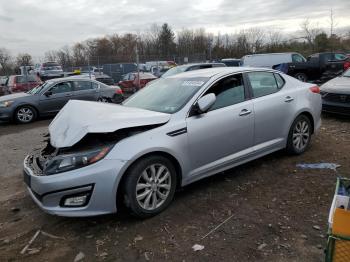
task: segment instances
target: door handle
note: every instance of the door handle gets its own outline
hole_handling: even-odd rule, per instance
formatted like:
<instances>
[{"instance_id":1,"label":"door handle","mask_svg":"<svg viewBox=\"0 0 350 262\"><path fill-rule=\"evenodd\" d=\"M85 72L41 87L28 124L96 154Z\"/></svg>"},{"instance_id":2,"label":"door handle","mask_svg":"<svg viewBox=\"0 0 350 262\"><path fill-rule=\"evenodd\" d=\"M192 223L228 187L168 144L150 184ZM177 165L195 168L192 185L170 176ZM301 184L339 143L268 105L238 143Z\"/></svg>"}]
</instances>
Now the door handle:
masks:
<instances>
[{"instance_id":1,"label":"door handle","mask_svg":"<svg viewBox=\"0 0 350 262\"><path fill-rule=\"evenodd\" d=\"M67 97L69 97L73 94L69 93L64 95Z\"/></svg>"},{"instance_id":2,"label":"door handle","mask_svg":"<svg viewBox=\"0 0 350 262\"><path fill-rule=\"evenodd\" d=\"M243 116L248 115L252 113L252 111L246 109L242 109L240 113L239 112L239 116Z\"/></svg>"},{"instance_id":3,"label":"door handle","mask_svg":"<svg viewBox=\"0 0 350 262\"><path fill-rule=\"evenodd\" d=\"M288 103L293 101L295 99L289 96L288 96L284 98L286 99L284 101Z\"/></svg>"}]
</instances>

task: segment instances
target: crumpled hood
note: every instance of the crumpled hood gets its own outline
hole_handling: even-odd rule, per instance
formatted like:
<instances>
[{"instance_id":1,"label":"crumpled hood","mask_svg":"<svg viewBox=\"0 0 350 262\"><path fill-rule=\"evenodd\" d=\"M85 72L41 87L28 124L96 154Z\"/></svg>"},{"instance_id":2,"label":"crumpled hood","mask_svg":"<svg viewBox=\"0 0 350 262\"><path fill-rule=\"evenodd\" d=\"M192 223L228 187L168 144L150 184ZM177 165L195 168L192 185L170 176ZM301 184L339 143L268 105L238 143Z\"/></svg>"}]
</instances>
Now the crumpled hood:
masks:
<instances>
[{"instance_id":1,"label":"crumpled hood","mask_svg":"<svg viewBox=\"0 0 350 262\"><path fill-rule=\"evenodd\" d=\"M57 115L51 123L49 127L51 145L57 148L71 147L78 142L89 133L107 133L114 132L120 129L126 128L166 123L170 119L171 115L142 109L127 107L119 105L75 100L70 100Z\"/></svg>"},{"instance_id":2,"label":"crumpled hood","mask_svg":"<svg viewBox=\"0 0 350 262\"><path fill-rule=\"evenodd\" d=\"M327 82L321 86L321 90L326 92L335 93L350 94L350 78L348 77L337 77Z\"/></svg>"}]
</instances>

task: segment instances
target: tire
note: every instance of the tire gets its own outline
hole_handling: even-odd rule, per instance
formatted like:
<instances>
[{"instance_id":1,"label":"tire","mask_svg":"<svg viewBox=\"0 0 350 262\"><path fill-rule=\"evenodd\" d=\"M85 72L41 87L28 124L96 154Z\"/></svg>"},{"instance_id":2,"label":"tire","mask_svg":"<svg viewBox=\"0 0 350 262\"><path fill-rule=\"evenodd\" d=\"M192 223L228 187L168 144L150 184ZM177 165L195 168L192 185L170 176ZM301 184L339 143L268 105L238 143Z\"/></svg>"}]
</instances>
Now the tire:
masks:
<instances>
[{"instance_id":1,"label":"tire","mask_svg":"<svg viewBox=\"0 0 350 262\"><path fill-rule=\"evenodd\" d=\"M161 212L168 207L174 197L177 180L176 170L172 162L168 159L162 156L154 155L141 159L131 166L131 167L126 174L126 177L123 190L124 194L124 203L134 216L141 218L151 217Z\"/></svg>"},{"instance_id":2,"label":"tire","mask_svg":"<svg viewBox=\"0 0 350 262\"><path fill-rule=\"evenodd\" d=\"M294 121L290 129L288 136L287 145L286 149L289 154L298 155L302 154L306 151L310 144L311 138L312 132L311 134L312 126L310 120L307 116L303 115L299 115Z\"/></svg>"},{"instance_id":3,"label":"tire","mask_svg":"<svg viewBox=\"0 0 350 262\"><path fill-rule=\"evenodd\" d=\"M294 77L303 82L307 82L308 78L307 78L306 74L302 73L298 73L294 75Z\"/></svg>"},{"instance_id":4,"label":"tire","mask_svg":"<svg viewBox=\"0 0 350 262\"><path fill-rule=\"evenodd\" d=\"M36 120L37 116L37 111L33 107L28 105L24 105L19 107L15 110L14 119L17 123L24 124L30 123Z\"/></svg>"},{"instance_id":5,"label":"tire","mask_svg":"<svg viewBox=\"0 0 350 262\"><path fill-rule=\"evenodd\" d=\"M105 97L100 97L100 99L99 97L97 101L100 102L106 103L110 103L110 99Z\"/></svg>"}]
</instances>

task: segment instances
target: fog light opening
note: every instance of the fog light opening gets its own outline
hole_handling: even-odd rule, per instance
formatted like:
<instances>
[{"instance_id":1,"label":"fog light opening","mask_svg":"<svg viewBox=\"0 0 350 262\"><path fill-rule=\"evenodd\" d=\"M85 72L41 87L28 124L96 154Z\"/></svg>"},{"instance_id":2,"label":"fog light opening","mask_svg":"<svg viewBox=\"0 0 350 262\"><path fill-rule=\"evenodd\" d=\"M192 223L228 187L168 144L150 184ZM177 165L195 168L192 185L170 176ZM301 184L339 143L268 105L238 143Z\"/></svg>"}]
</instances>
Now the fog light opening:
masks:
<instances>
[{"instance_id":1,"label":"fog light opening","mask_svg":"<svg viewBox=\"0 0 350 262\"><path fill-rule=\"evenodd\" d=\"M63 199L62 197L61 206L66 207L81 207L86 206L90 198L90 192L85 192L87 193L81 193L76 195L66 196Z\"/></svg>"}]
</instances>

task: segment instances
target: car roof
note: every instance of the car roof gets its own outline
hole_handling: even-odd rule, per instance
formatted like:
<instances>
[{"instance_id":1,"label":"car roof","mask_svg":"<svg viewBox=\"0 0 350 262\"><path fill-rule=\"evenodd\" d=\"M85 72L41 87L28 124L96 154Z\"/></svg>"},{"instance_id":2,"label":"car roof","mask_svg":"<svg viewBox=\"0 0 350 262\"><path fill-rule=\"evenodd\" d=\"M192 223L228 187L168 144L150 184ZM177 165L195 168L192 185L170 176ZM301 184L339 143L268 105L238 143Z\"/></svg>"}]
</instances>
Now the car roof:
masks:
<instances>
[{"instance_id":1,"label":"car roof","mask_svg":"<svg viewBox=\"0 0 350 262\"><path fill-rule=\"evenodd\" d=\"M52 79L45 81L48 82L54 83L58 82L72 80L81 81L85 81L89 80L90 81L95 81L92 79L90 79L86 77L76 76L67 76L69 77L57 78Z\"/></svg>"},{"instance_id":2,"label":"car roof","mask_svg":"<svg viewBox=\"0 0 350 262\"><path fill-rule=\"evenodd\" d=\"M195 66L210 65L221 65L225 66L225 64L221 62L213 62L209 63L193 63L181 65L179 65L175 67L172 68L181 67L187 67L185 68Z\"/></svg>"},{"instance_id":3,"label":"car roof","mask_svg":"<svg viewBox=\"0 0 350 262\"><path fill-rule=\"evenodd\" d=\"M251 54L245 55L245 57L254 56L259 56L274 55L279 55L294 54L300 54L296 52L281 52L279 53L267 53L255 54Z\"/></svg>"},{"instance_id":4,"label":"car roof","mask_svg":"<svg viewBox=\"0 0 350 262\"><path fill-rule=\"evenodd\" d=\"M277 72L276 70L265 68L245 67L217 67L213 68L204 69L189 71L181 73L171 76L168 77L171 78L186 78L205 77L210 78L216 76L218 77L226 75L226 74L235 73L254 71L256 71Z\"/></svg>"}]
</instances>

